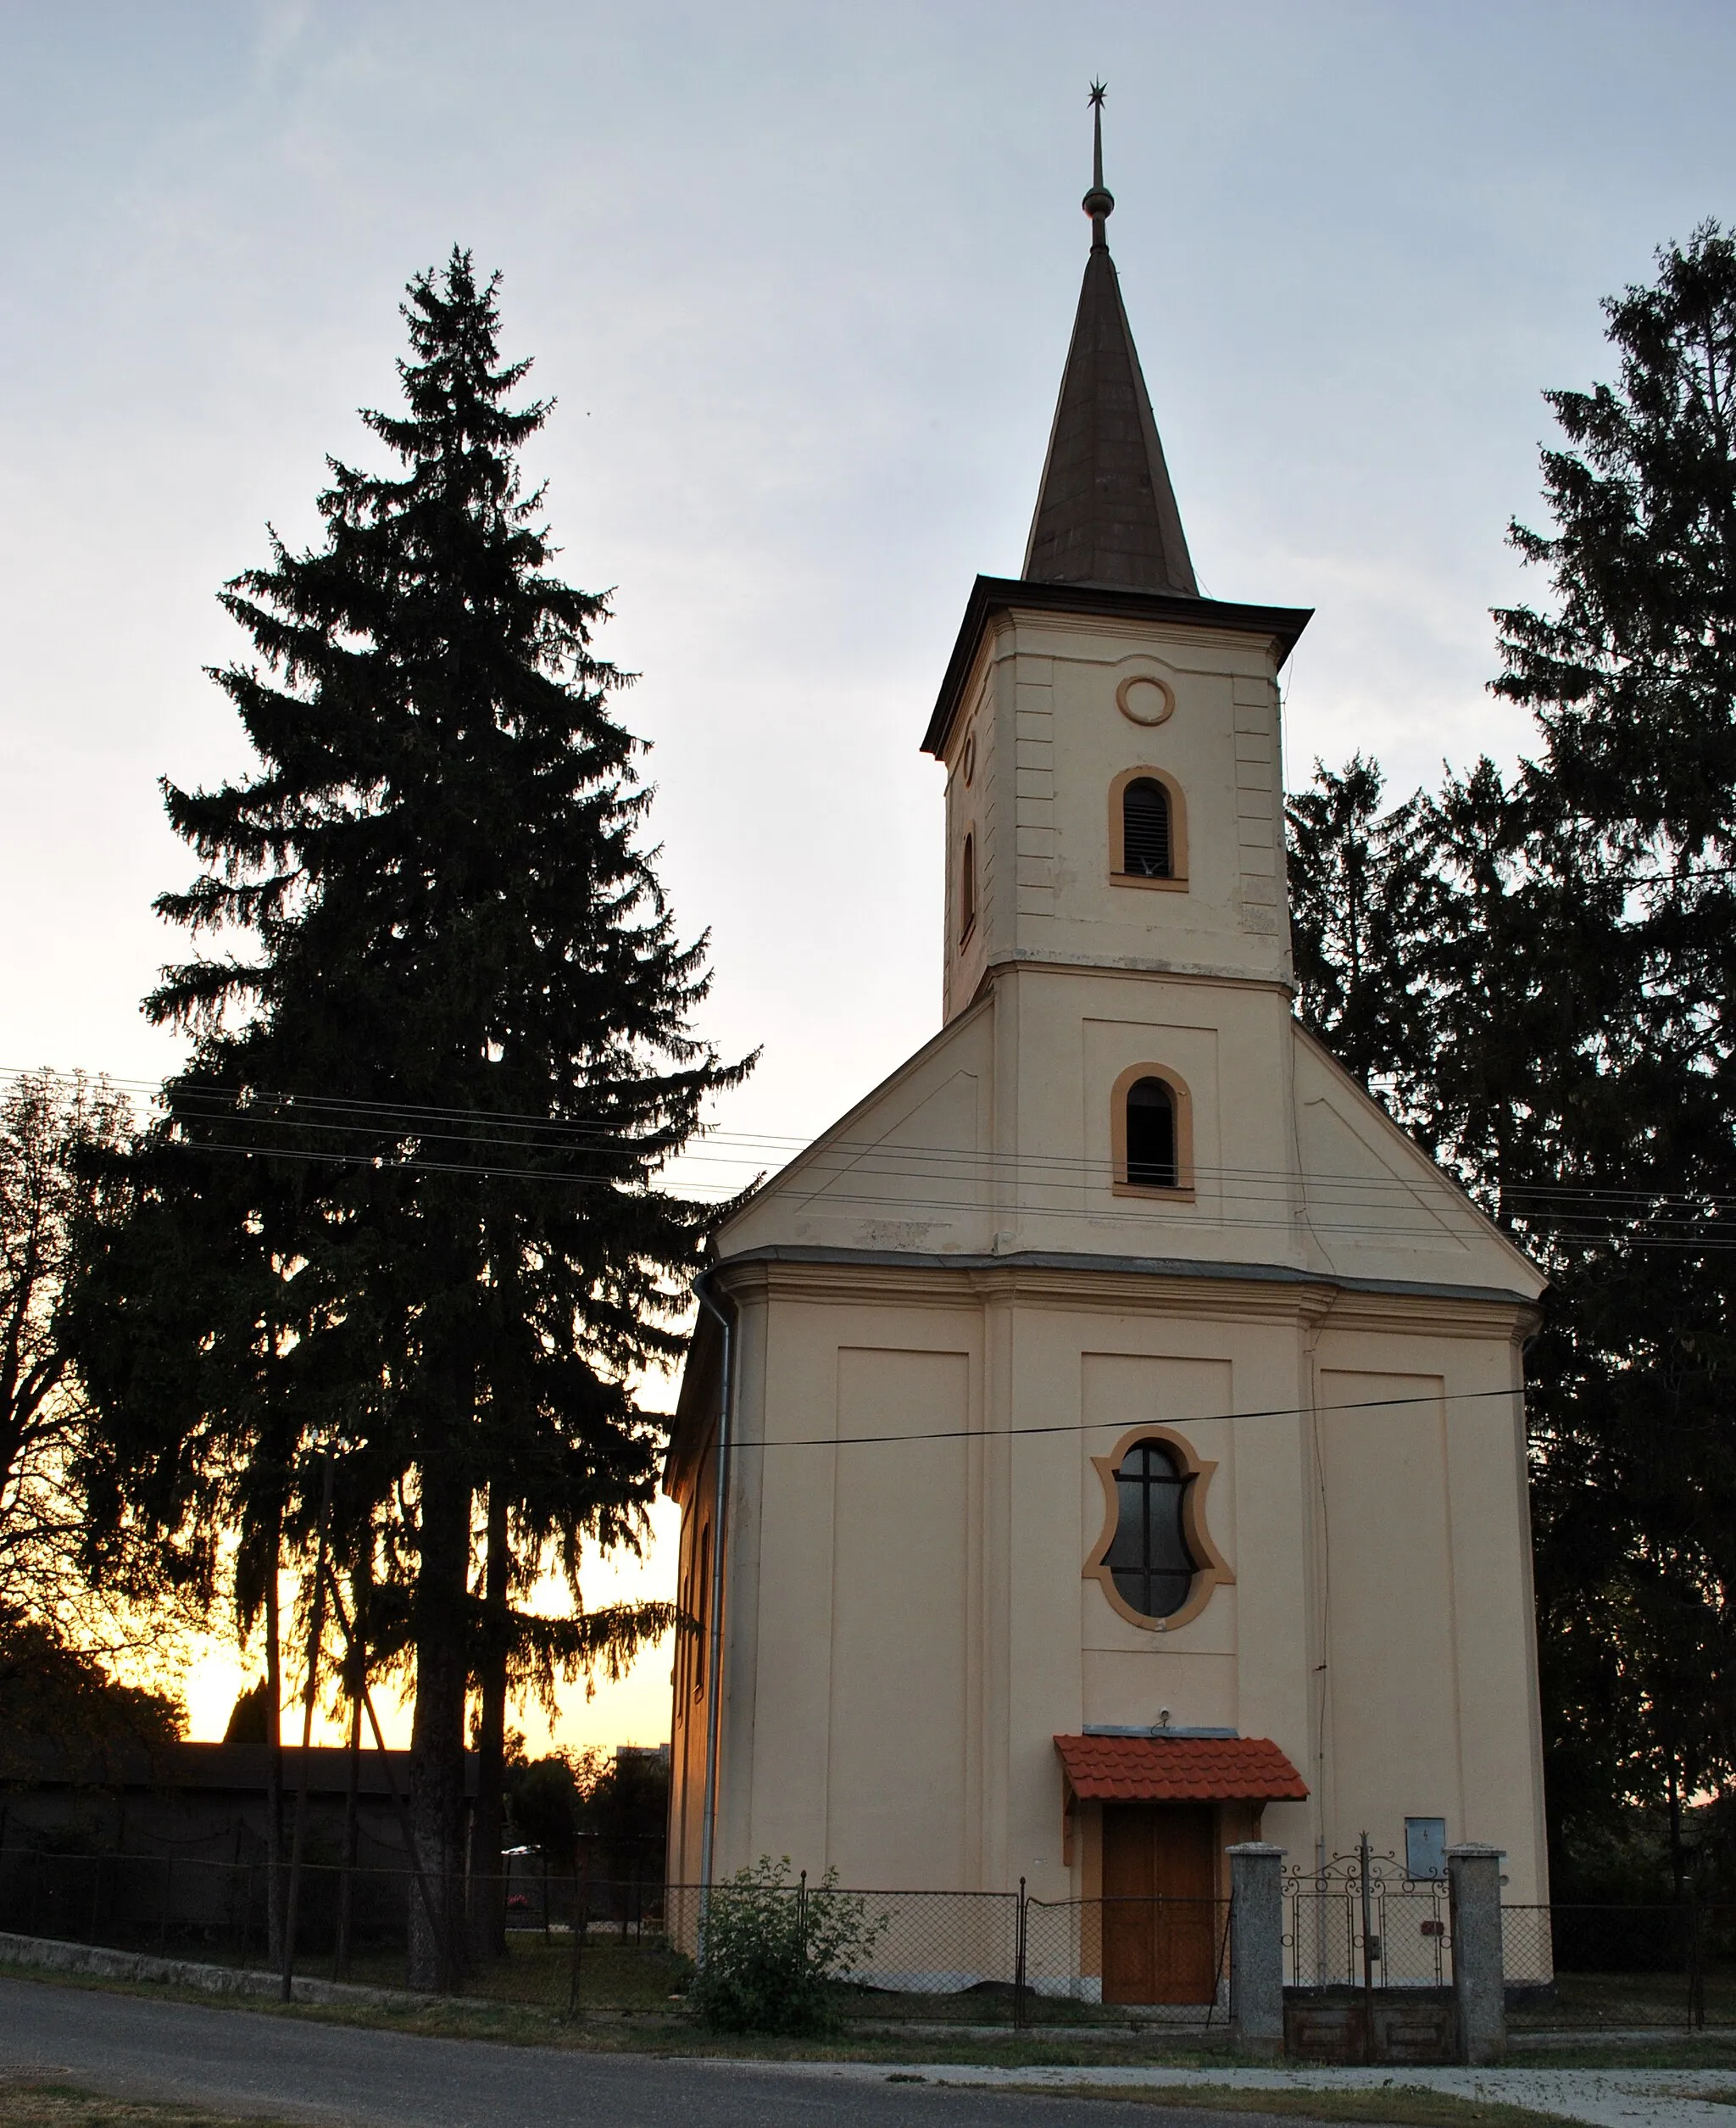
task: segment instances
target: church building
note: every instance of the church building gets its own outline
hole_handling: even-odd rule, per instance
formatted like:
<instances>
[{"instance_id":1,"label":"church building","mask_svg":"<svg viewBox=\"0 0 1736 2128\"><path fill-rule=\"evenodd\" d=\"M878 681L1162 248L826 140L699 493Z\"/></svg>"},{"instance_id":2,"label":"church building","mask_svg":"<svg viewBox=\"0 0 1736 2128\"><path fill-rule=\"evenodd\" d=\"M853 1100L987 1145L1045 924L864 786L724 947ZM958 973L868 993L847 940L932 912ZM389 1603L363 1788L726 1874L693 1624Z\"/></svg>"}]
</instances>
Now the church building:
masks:
<instances>
[{"instance_id":1,"label":"church building","mask_svg":"<svg viewBox=\"0 0 1736 2128\"><path fill-rule=\"evenodd\" d=\"M764 1854L877 1890L1029 1891L1054 1902L1133 1892L1218 1897L1228 1844L1261 1837L1307 1870L1369 1840L1423 1874L1447 1842L1498 1846L1513 1903L1547 1899L1522 1377L1544 1278L1297 1020L1286 899L1279 678L1310 612L1201 596L1107 242L1099 134L1083 284L1021 577L976 579L921 743L946 777L943 1023L929 1042L743 1206L718 1235L665 1473L682 1512L674 1728L670 1883L715 1882Z\"/></svg>"}]
</instances>

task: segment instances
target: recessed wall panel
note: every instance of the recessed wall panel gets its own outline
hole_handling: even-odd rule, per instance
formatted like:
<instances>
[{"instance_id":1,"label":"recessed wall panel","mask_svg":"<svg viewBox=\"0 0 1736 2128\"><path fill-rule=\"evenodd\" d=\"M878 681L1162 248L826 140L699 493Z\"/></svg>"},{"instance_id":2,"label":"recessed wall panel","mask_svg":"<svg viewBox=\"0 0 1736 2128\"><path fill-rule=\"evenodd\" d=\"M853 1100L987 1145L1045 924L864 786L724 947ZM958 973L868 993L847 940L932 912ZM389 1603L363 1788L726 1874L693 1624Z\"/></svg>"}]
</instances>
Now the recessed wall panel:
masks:
<instances>
[{"instance_id":1,"label":"recessed wall panel","mask_svg":"<svg viewBox=\"0 0 1736 2128\"><path fill-rule=\"evenodd\" d=\"M828 1808L828 1857L849 1886L946 1890L965 1886L964 1825L967 1664L967 1496L970 1369L966 1353L845 1348L839 1351Z\"/></svg>"},{"instance_id":2,"label":"recessed wall panel","mask_svg":"<svg viewBox=\"0 0 1736 2128\"><path fill-rule=\"evenodd\" d=\"M1377 1848L1401 1852L1405 1817L1444 1817L1449 1839L1464 1837L1458 1751L1453 1589L1446 1476L1444 1386L1438 1377L1328 1370L1321 1372L1320 1427L1323 1479L1321 1580L1326 1623L1328 1839L1344 1847L1366 1829Z\"/></svg>"}]
</instances>

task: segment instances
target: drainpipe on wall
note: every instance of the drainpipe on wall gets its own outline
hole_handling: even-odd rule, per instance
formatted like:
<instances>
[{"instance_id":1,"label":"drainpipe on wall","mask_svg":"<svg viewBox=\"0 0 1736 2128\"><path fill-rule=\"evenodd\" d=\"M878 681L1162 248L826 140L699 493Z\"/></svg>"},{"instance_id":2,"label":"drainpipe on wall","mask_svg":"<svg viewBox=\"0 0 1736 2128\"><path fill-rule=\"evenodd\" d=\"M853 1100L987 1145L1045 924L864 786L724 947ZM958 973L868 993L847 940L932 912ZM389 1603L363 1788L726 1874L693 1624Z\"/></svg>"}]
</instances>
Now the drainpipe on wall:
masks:
<instances>
[{"instance_id":1,"label":"drainpipe on wall","mask_svg":"<svg viewBox=\"0 0 1736 2128\"><path fill-rule=\"evenodd\" d=\"M694 1278L693 1290L701 1306L719 1323L722 1339L721 1388L713 1526L707 1668L708 1724L705 1779L702 1826L700 1904L698 1949L703 1964L713 1876L718 1771L721 1720L722 1620L724 1543L732 1398L733 1318L713 1298L709 1290L710 1270Z\"/></svg>"}]
</instances>

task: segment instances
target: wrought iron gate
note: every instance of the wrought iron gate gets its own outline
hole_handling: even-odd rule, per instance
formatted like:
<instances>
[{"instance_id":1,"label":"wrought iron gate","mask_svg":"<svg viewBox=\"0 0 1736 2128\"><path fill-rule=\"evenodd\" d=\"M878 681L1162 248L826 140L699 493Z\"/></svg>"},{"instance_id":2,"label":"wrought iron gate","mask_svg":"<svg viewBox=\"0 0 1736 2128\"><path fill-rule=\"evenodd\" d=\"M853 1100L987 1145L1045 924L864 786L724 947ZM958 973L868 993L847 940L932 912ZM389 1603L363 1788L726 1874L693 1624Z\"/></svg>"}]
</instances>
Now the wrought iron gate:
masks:
<instances>
[{"instance_id":1,"label":"wrought iron gate","mask_svg":"<svg viewBox=\"0 0 1736 2128\"><path fill-rule=\"evenodd\" d=\"M1449 1889L1445 1876L1412 1877L1395 1855L1372 1851L1365 1833L1355 1849L1310 1869L1288 1871L1284 1882L1285 2020L1287 2052L1323 2059L1394 2062L1452 2059L1456 2051L1456 2006L1453 1997Z\"/></svg>"}]
</instances>

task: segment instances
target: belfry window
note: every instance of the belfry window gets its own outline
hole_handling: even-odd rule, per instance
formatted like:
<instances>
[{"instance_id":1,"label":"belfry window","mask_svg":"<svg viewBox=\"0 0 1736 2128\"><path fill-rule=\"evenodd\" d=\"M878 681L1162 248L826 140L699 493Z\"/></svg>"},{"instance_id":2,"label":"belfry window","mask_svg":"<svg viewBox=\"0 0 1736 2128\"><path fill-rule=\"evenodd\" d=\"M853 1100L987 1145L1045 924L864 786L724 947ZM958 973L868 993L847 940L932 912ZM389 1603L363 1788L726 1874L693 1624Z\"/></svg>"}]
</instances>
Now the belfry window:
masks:
<instances>
[{"instance_id":1,"label":"belfry window","mask_svg":"<svg viewBox=\"0 0 1736 2128\"><path fill-rule=\"evenodd\" d=\"M1188 1543L1184 1517L1187 1490L1192 1482L1167 1446L1149 1440L1136 1443L1127 1450L1114 1474L1117 1523L1104 1560L1116 1591L1128 1607L1142 1618L1163 1618L1174 1615L1188 1600L1197 1568Z\"/></svg>"},{"instance_id":2,"label":"belfry window","mask_svg":"<svg viewBox=\"0 0 1736 2128\"><path fill-rule=\"evenodd\" d=\"M1166 879L1173 877L1174 868L1170 798L1167 791L1155 777L1141 777L1127 783L1122 794L1122 874L1129 877Z\"/></svg>"},{"instance_id":3,"label":"belfry window","mask_svg":"<svg viewBox=\"0 0 1736 2128\"><path fill-rule=\"evenodd\" d=\"M1137 1078L1126 1094L1125 1181L1130 1187L1174 1189L1178 1182L1177 1111L1174 1094L1163 1080L1153 1076Z\"/></svg>"},{"instance_id":4,"label":"belfry window","mask_svg":"<svg viewBox=\"0 0 1736 2128\"><path fill-rule=\"evenodd\" d=\"M976 911L976 892L974 837L967 833L964 841L961 859L960 889L960 937L961 943L969 934L973 927Z\"/></svg>"}]
</instances>

